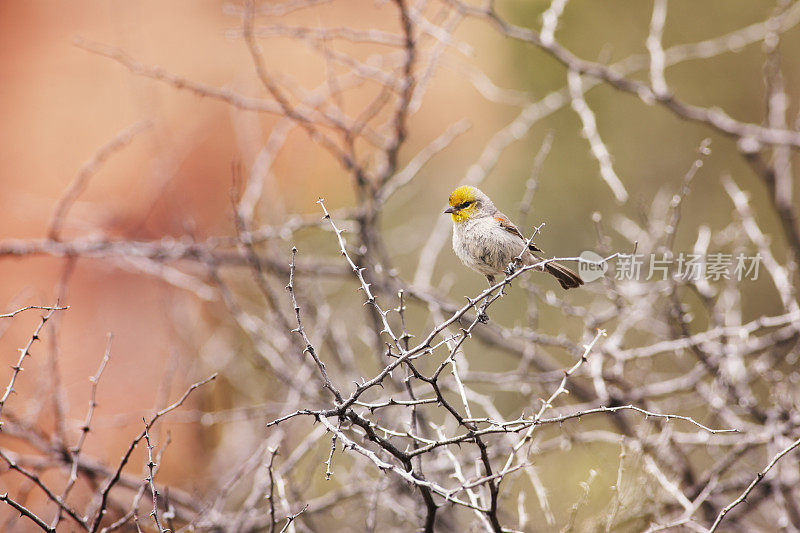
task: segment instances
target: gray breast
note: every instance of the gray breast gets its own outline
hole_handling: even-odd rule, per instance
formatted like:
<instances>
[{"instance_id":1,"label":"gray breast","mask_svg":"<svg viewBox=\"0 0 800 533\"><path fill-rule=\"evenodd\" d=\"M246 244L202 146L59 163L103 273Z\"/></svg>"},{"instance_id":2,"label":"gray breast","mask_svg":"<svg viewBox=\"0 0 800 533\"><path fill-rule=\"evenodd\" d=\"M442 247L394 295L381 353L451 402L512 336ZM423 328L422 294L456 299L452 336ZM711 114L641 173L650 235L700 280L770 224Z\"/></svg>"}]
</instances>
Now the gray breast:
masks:
<instances>
[{"instance_id":1,"label":"gray breast","mask_svg":"<svg viewBox=\"0 0 800 533\"><path fill-rule=\"evenodd\" d=\"M480 219L455 225L453 239L453 247L457 255L465 265L483 274L497 274L503 271L516 254L512 252L519 248L509 237L514 237L501 229L498 233L491 219L487 220Z\"/></svg>"}]
</instances>

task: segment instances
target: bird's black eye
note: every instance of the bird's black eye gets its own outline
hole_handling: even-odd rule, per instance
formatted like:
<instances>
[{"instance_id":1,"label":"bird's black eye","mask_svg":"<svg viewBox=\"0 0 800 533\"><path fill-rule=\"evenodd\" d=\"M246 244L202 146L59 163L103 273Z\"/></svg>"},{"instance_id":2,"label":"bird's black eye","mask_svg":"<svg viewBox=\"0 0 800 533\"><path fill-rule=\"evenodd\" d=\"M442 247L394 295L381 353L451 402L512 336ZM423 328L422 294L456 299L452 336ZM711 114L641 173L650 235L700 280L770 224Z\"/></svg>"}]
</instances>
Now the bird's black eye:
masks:
<instances>
[{"instance_id":1,"label":"bird's black eye","mask_svg":"<svg viewBox=\"0 0 800 533\"><path fill-rule=\"evenodd\" d=\"M466 201L464 202L463 202L457 206L456 206L458 210L460 210L468 207L474 203L474 201Z\"/></svg>"}]
</instances>

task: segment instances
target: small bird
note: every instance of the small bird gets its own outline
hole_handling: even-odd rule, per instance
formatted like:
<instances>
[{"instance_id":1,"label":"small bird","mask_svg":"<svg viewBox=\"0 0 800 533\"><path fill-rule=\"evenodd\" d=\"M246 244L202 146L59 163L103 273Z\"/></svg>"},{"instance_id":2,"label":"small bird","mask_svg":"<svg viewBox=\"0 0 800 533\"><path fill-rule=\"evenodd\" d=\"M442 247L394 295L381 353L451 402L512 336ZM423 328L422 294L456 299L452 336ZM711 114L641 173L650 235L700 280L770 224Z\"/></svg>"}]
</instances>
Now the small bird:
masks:
<instances>
[{"instance_id":1,"label":"small bird","mask_svg":"<svg viewBox=\"0 0 800 533\"><path fill-rule=\"evenodd\" d=\"M497 209L486 194L473 186L460 186L452 192L449 198L449 207L443 212L451 215L454 227L452 244L455 253L466 266L486 276L490 285L495 284L495 276L507 272L511 263L516 263L515 259L521 254L522 265L530 265L543 260L533 252L543 252L533 244L524 250L527 240L516 226L501 212ZM584 283L577 274L568 268L556 262L548 262L542 268L555 277L564 289L576 288Z\"/></svg>"}]
</instances>

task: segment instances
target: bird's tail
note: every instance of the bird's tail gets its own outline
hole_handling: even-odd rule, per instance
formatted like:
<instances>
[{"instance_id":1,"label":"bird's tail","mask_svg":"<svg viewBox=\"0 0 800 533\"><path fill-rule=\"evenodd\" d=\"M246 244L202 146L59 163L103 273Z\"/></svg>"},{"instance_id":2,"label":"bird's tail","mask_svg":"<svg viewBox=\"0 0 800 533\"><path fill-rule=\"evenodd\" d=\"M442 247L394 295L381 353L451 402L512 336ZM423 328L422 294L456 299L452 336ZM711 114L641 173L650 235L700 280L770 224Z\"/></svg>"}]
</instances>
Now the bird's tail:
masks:
<instances>
[{"instance_id":1,"label":"bird's tail","mask_svg":"<svg viewBox=\"0 0 800 533\"><path fill-rule=\"evenodd\" d=\"M545 270L556 278L562 287L562 288L567 289L580 287L584 282L574 271L556 262L549 262L544 265Z\"/></svg>"}]
</instances>

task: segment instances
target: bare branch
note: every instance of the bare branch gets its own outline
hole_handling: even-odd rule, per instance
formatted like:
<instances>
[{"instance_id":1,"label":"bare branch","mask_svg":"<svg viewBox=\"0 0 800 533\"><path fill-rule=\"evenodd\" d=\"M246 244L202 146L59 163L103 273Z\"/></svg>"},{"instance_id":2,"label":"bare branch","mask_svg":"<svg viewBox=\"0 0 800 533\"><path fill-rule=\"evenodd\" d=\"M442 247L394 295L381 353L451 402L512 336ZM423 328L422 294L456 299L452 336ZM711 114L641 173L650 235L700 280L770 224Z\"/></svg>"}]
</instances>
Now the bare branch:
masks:
<instances>
[{"instance_id":1,"label":"bare branch","mask_svg":"<svg viewBox=\"0 0 800 533\"><path fill-rule=\"evenodd\" d=\"M138 122L124 129L118 133L107 143L98 149L89 160L82 165L77 175L64 192L54 207L47 233L48 238L55 241L60 240L61 228L70 209L80 195L87 187L93 175L97 173L105 162L114 154L130 144L136 135L150 127L150 122Z\"/></svg>"},{"instance_id":2,"label":"bare branch","mask_svg":"<svg viewBox=\"0 0 800 533\"><path fill-rule=\"evenodd\" d=\"M774 456L764 469L761 470L743 492L734 500L729 504L723 508L717 516L716 519L708 531L712 533L718 529L720 523L731 510L741 503L745 501L747 497L752 491L763 479L766 475L775 465L782 458L800 446L800 439L797 439Z\"/></svg>"},{"instance_id":3,"label":"bare branch","mask_svg":"<svg viewBox=\"0 0 800 533\"><path fill-rule=\"evenodd\" d=\"M35 523L43 531L55 533L55 529L51 527L39 517L23 505L17 502L8 496L8 493L0 494L0 500L12 507L20 513L20 516L25 516Z\"/></svg>"},{"instance_id":4,"label":"bare branch","mask_svg":"<svg viewBox=\"0 0 800 533\"><path fill-rule=\"evenodd\" d=\"M40 333L46 323L53 315L56 311L65 309L57 306L49 307L49 312L45 315L41 317L40 321L33 334L29 339L25 346L19 350L20 354L18 361L12 368L12 375L3 395L0 399L0 415L11 393L15 392L14 387L17 377L23 369L22 365L26 357L30 355L31 348L34 342L40 339ZM0 422L0 428L2 428L2 422Z\"/></svg>"}]
</instances>

